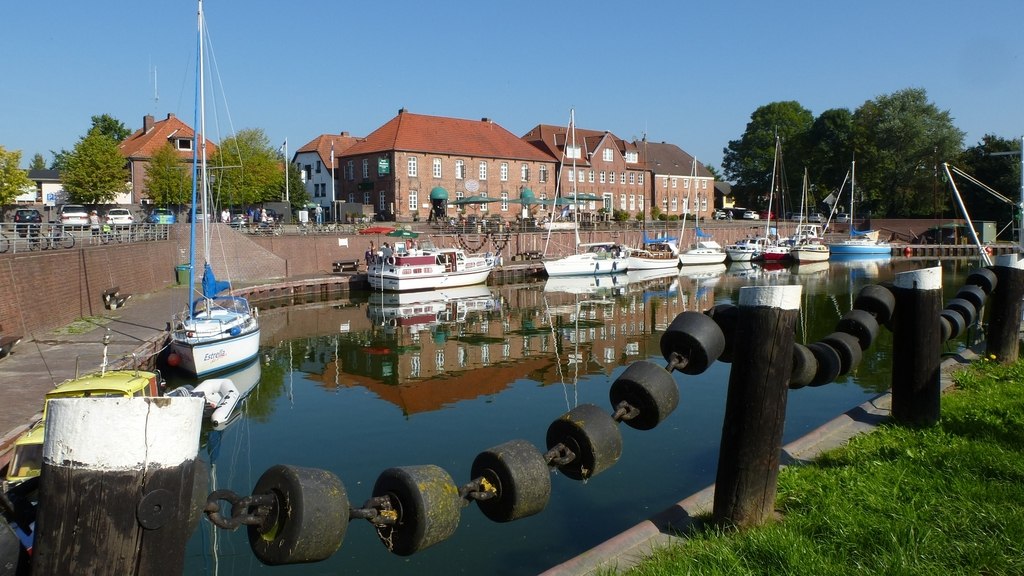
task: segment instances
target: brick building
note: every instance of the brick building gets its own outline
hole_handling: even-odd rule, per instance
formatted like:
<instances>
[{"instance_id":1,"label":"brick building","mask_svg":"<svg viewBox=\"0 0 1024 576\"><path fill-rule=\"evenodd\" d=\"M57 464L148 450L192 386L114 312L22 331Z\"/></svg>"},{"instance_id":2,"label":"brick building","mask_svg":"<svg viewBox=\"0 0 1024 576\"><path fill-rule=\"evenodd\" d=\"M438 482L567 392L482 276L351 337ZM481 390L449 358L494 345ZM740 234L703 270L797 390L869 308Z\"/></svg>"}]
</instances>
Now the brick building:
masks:
<instances>
[{"instance_id":1,"label":"brick building","mask_svg":"<svg viewBox=\"0 0 1024 576\"><path fill-rule=\"evenodd\" d=\"M168 144L172 146L183 164L191 164L193 156L193 139L195 134L194 129L176 117L173 113L169 113L165 119L156 121L152 115L144 116L142 128L136 131L119 144L119 150L126 159L129 176L130 197L116 198L116 203L129 204L149 203L149 197L145 185L147 170L152 157L159 149ZM207 157L212 156L217 150L216 144L207 139Z\"/></svg>"},{"instance_id":2,"label":"brick building","mask_svg":"<svg viewBox=\"0 0 1024 576\"><path fill-rule=\"evenodd\" d=\"M523 197L552 198L555 190L556 158L519 138L488 118L479 121L415 114L402 109L394 118L340 154L336 151L338 200L373 205L379 217L390 220L407 221L428 218L435 204L443 216L452 217L460 213L481 216L496 214L507 220L523 214L524 205L515 203ZM469 205L463 208L449 205L453 200L479 195L496 201Z\"/></svg>"}]
</instances>

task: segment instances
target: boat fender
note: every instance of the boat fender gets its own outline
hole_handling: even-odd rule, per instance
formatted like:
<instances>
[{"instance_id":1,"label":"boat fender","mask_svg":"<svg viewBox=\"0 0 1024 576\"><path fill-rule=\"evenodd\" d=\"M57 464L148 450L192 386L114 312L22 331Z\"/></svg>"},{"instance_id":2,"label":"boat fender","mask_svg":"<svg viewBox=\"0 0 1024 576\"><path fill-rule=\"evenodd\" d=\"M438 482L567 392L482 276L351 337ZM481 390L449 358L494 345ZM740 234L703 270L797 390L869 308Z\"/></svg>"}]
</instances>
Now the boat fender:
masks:
<instances>
[{"instance_id":1,"label":"boat fender","mask_svg":"<svg viewBox=\"0 0 1024 576\"><path fill-rule=\"evenodd\" d=\"M904 250L904 255L905 257L909 257L912 255L912 251L911 247L907 246Z\"/></svg>"},{"instance_id":2,"label":"boat fender","mask_svg":"<svg viewBox=\"0 0 1024 576\"><path fill-rule=\"evenodd\" d=\"M235 327L230 328L228 332L230 336L238 336L241 332L241 328L237 326L233 326Z\"/></svg>"}]
</instances>

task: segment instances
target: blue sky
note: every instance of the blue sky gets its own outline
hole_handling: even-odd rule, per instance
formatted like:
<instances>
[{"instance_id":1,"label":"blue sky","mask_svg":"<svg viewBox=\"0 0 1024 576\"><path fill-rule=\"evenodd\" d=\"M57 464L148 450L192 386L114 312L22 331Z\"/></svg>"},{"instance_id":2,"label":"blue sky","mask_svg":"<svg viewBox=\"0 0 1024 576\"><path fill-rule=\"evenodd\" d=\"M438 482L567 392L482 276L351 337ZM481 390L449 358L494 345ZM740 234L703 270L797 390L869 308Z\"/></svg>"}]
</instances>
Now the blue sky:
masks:
<instances>
[{"instance_id":1,"label":"blue sky","mask_svg":"<svg viewBox=\"0 0 1024 576\"><path fill-rule=\"evenodd\" d=\"M614 2L456 2L382 2L206 0L204 6L228 108L209 132L215 140L243 128L262 128L275 146L288 139L290 152L322 133L368 134L404 108L416 113L474 119L488 117L519 136L538 123L565 125L573 107L579 127L677 144L705 163L718 167L727 141L740 138L754 109L772 101L795 100L816 115L829 108L856 108L867 100L910 87L926 89L930 101L952 115L970 147L988 133L1008 138L1024 136L1024 34L1024 3L1020 0L932 0L794 1L778 0ZM23 165L38 151L50 162L50 150L71 149L90 126L90 116L107 113L136 130L147 113L163 119L170 111L192 124L196 2L190 0L129 2L56 0L6 3L0 33L5 68L0 89L0 146L23 152Z\"/></svg>"}]
</instances>

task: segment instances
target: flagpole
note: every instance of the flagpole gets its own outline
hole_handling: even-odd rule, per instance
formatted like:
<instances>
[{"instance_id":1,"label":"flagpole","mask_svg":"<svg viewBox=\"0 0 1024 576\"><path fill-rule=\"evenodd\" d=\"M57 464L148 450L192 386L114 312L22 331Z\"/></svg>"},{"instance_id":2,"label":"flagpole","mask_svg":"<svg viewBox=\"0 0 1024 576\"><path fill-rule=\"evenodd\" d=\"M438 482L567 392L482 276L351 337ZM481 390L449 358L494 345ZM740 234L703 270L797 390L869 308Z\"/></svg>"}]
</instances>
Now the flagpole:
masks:
<instances>
[{"instance_id":1,"label":"flagpole","mask_svg":"<svg viewBox=\"0 0 1024 576\"><path fill-rule=\"evenodd\" d=\"M287 139L286 137L283 144L284 156L284 164L286 180L285 202L290 204L289 183L289 165L287 143Z\"/></svg>"},{"instance_id":2,"label":"flagpole","mask_svg":"<svg viewBox=\"0 0 1024 576\"><path fill-rule=\"evenodd\" d=\"M331 199L332 207L337 200L335 189L336 178L335 177L335 165L334 142L332 137L331 150L331 172L332 180L331 178L332 188Z\"/></svg>"}]
</instances>

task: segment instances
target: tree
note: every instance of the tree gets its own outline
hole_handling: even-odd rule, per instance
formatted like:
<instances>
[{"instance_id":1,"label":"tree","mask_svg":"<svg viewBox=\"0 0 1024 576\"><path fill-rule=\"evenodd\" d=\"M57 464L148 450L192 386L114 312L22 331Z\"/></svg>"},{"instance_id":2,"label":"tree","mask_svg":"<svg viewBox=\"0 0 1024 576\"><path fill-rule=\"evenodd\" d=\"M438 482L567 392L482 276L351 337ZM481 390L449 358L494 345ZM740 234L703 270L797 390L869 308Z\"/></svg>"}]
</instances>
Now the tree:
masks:
<instances>
[{"instance_id":1,"label":"tree","mask_svg":"<svg viewBox=\"0 0 1024 576\"><path fill-rule=\"evenodd\" d=\"M226 139L221 143L209 163L210 169L214 172L211 176L215 204L219 206L256 204L265 201L276 201L281 199L284 185L284 174L277 150L271 147L269 139L261 129L243 129L234 136Z\"/></svg>"},{"instance_id":2,"label":"tree","mask_svg":"<svg viewBox=\"0 0 1024 576\"><path fill-rule=\"evenodd\" d=\"M783 176L790 172L801 174L805 156L806 139L814 120L813 114L795 101L771 103L760 107L753 113L740 140L732 140L724 150L723 167L725 177L734 183L732 189L738 202L746 204L765 203L769 191L775 152L775 139L777 134L785 149Z\"/></svg>"},{"instance_id":3,"label":"tree","mask_svg":"<svg viewBox=\"0 0 1024 576\"><path fill-rule=\"evenodd\" d=\"M813 123L807 139L807 155L805 161L812 190L820 191L815 196L815 201L821 201L830 193L836 193L849 172L853 158L853 116L851 111L844 108L827 110L817 117Z\"/></svg>"},{"instance_id":4,"label":"tree","mask_svg":"<svg viewBox=\"0 0 1024 576\"><path fill-rule=\"evenodd\" d=\"M95 115L91 117L91 126L89 131L97 130L102 134L109 136L114 142L118 144L131 135L131 130L126 127L124 123L107 114ZM72 152L62 149L59 151L50 151L54 158L49 168L63 173L67 169L68 160Z\"/></svg>"},{"instance_id":5,"label":"tree","mask_svg":"<svg viewBox=\"0 0 1024 576\"><path fill-rule=\"evenodd\" d=\"M44 157L39 153L34 154L29 167L29 170L46 170L46 165Z\"/></svg>"},{"instance_id":6,"label":"tree","mask_svg":"<svg viewBox=\"0 0 1024 576\"><path fill-rule=\"evenodd\" d=\"M942 161L957 157L963 146L964 132L954 126L949 112L940 110L928 101L925 89L912 88L881 96L865 103L855 111L853 117L858 205L890 217L932 216Z\"/></svg>"},{"instance_id":7,"label":"tree","mask_svg":"<svg viewBox=\"0 0 1024 576\"><path fill-rule=\"evenodd\" d=\"M951 163L1005 197L1016 205L1020 200L1021 188L1021 157L1014 152L1019 152L1021 148L1020 140L1005 139L994 135L985 135L980 143L966 149L955 162ZM958 189L973 221L992 221L997 223L997 227L1000 231L1019 217L1013 206L995 197L976 185L954 175ZM949 198L948 188L942 188L944 198Z\"/></svg>"},{"instance_id":8,"label":"tree","mask_svg":"<svg viewBox=\"0 0 1024 576\"><path fill-rule=\"evenodd\" d=\"M191 199L192 176L191 163L182 162L172 144L168 143L153 154L146 171L145 184L148 196L158 205L180 205L190 203Z\"/></svg>"},{"instance_id":9,"label":"tree","mask_svg":"<svg viewBox=\"0 0 1024 576\"><path fill-rule=\"evenodd\" d=\"M132 132L124 123L107 114L95 116L91 116L92 125L91 129L98 130L99 132L112 138L115 142L120 143L130 136Z\"/></svg>"},{"instance_id":10,"label":"tree","mask_svg":"<svg viewBox=\"0 0 1024 576\"><path fill-rule=\"evenodd\" d=\"M298 165L293 163L288 163L288 192L287 197L293 211L303 209L310 201L307 190L302 182L302 174ZM281 189L281 198L285 198L285 183L282 178Z\"/></svg>"},{"instance_id":11,"label":"tree","mask_svg":"<svg viewBox=\"0 0 1024 576\"><path fill-rule=\"evenodd\" d=\"M0 205L12 203L15 197L24 192L26 188L31 188L34 184L28 177L25 171L20 166L22 151L7 151L4 146L0 146Z\"/></svg>"},{"instance_id":12,"label":"tree","mask_svg":"<svg viewBox=\"0 0 1024 576\"><path fill-rule=\"evenodd\" d=\"M82 204L105 203L113 201L117 195L126 189L125 159L119 153L118 142L94 128L77 143L72 152L68 155L66 168L62 173L62 179L69 201Z\"/></svg>"}]
</instances>

